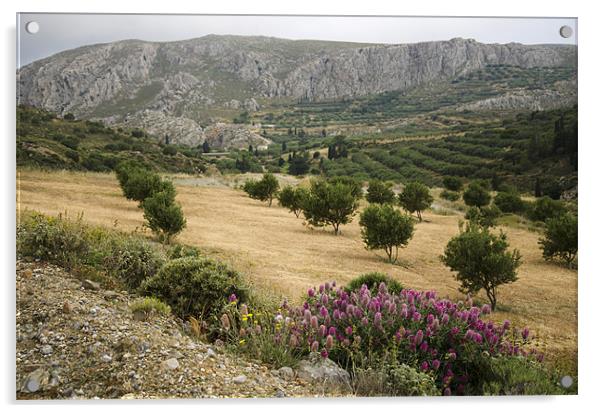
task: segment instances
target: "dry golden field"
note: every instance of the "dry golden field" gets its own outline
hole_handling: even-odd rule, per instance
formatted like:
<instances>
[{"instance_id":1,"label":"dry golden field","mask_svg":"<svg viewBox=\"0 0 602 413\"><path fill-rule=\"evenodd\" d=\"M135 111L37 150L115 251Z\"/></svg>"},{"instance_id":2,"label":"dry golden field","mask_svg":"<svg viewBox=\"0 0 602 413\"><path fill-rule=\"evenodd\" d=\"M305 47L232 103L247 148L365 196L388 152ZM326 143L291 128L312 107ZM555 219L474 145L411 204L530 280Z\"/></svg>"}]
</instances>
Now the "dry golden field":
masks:
<instances>
[{"instance_id":1,"label":"dry golden field","mask_svg":"<svg viewBox=\"0 0 602 413\"><path fill-rule=\"evenodd\" d=\"M220 179L179 178L176 182L178 193L177 199L182 205L188 224L184 232L177 238L180 242L198 246L206 253L226 261L250 279L255 286L296 299L311 285L330 280L343 284L359 274L374 271L386 272L410 288L435 290L442 296L458 299L462 297L452 274L439 260L447 241L458 232L459 215L424 214L426 222L417 224L415 234L408 247L400 252L401 264L392 265L385 262L383 253L367 251L361 241L357 216L351 224L342 227L342 234L335 237L330 229L307 229L302 219L275 204L271 207L247 197L243 192L220 183ZM500 288L498 302L499 309L492 317L497 320L510 319L516 327L528 325L547 356L565 371L575 374L577 351L577 272L543 260L537 242L539 234L518 228L503 228L513 248L518 248L523 256L523 264L519 269L519 281ZM126 201L113 174L20 170L18 174L17 191L18 211L28 209L54 215L66 211L70 217L83 212L86 221L129 231L142 227L142 213L135 202ZM476 300L487 301L483 295Z\"/></svg>"}]
</instances>

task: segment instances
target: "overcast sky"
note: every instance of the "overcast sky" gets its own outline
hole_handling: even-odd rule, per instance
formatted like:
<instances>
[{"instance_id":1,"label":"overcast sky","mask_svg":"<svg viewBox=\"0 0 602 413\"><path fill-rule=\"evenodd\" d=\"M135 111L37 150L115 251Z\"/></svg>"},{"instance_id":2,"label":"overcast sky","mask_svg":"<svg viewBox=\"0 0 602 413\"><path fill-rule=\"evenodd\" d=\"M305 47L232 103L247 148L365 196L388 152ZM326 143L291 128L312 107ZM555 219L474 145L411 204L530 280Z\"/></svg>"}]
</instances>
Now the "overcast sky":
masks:
<instances>
[{"instance_id":1,"label":"overcast sky","mask_svg":"<svg viewBox=\"0 0 602 413\"><path fill-rule=\"evenodd\" d=\"M569 18L471 18L421 17L330 17L308 16L215 16L169 15L47 14L24 13L17 16L19 59L17 65L23 65L59 52L84 45L109 42L126 39L138 39L150 41L173 41L199 37L210 34L260 35L296 39L312 39L393 44L437 40L448 40L455 37L472 38L483 43L502 43L517 42L527 44L554 43L576 44L577 20ZM559 34L559 27L569 25L574 31L572 38L564 39ZM38 33L33 35L26 32L25 24L36 20L40 28Z\"/></svg>"}]
</instances>

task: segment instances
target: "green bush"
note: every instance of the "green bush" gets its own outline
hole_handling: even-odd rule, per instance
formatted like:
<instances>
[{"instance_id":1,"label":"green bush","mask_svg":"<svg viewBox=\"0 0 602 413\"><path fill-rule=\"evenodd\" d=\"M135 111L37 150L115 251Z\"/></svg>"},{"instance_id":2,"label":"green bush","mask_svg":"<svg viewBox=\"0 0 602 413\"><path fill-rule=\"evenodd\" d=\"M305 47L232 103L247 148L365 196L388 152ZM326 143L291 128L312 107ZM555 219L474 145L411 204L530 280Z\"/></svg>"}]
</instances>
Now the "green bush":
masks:
<instances>
[{"instance_id":1,"label":"green bush","mask_svg":"<svg viewBox=\"0 0 602 413\"><path fill-rule=\"evenodd\" d=\"M268 206L271 206L273 199L277 195L279 187L279 183L272 173L265 173L260 181L246 181L242 189L252 198L268 202Z\"/></svg>"},{"instance_id":2,"label":"green bush","mask_svg":"<svg viewBox=\"0 0 602 413\"><path fill-rule=\"evenodd\" d=\"M578 246L578 219L576 215L570 213L566 213L562 215L548 219L545 226L544 237L538 241L542 250L544 259L548 260L552 260L556 258L560 259L570 267L577 256Z\"/></svg>"},{"instance_id":3,"label":"green bush","mask_svg":"<svg viewBox=\"0 0 602 413\"><path fill-rule=\"evenodd\" d=\"M550 395L567 394L568 392L557 384L554 378L541 364L523 357L503 357L498 358L490 358L491 377L483 383L483 395Z\"/></svg>"},{"instance_id":4,"label":"green bush","mask_svg":"<svg viewBox=\"0 0 602 413\"><path fill-rule=\"evenodd\" d=\"M565 213L566 209L563 204L562 201L554 200L547 196L539 198L532 204L528 210L528 218L534 221L539 221L544 222L548 219L557 217Z\"/></svg>"},{"instance_id":5,"label":"green bush","mask_svg":"<svg viewBox=\"0 0 602 413\"><path fill-rule=\"evenodd\" d=\"M180 205L174 202L173 195L169 192L157 192L143 201L142 206L144 213L144 217L147 221L147 225L154 233L159 235L165 243L169 243L171 239L185 228L186 222Z\"/></svg>"},{"instance_id":6,"label":"green bush","mask_svg":"<svg viewBox=\"0 0 602 413\"><path fill-rule=\"evenodd\" d=\"M136 300L132 302L129 306L132 313L142 313L144 316L144 318L150 318L153 314L164 315L169 315L171 312L171 308L160 300L154 297L145 297Z\"/></svg>"},{"instance_id":7,"label":"green bush","mask_svg":"<svg viewBox=\"0 0 602 413\"><path fill-rule=\"evenodd\" d=\"M322 180L316 180L311 182L310 188L302 207L305 218L311 225L319 227L330 225L334 228L335 235L339 234L339 227L350 222L359 205L354 186L338 181L332 183Z\"/></svg>"},{"instance_id":8,"label":"green bush","mask_svg":"<svg viewBox=\"0 0 602 413\"><path fill-rule=\"evenodd\" d=\"M457 192L447 190L443 190L440 194L440 197L449 201L454 202L460 199L460 194Z\"/></svg>"},{"instance_id":9,"label":"green bush","mask_svg":"<svg viewBox=\"0 0 602 413\"><path fill-rule=\"evenodd\" d=\"M441 391L436 386L433 377L425 373L419 371L405 364L397 364L393 365L386 365L378 369L373 368L357 369L354 373L353 385L356 396L370 397L387 396L391 397L406 396L434 396L441 395Z\"/></svg>"},{"instance_id":10,"label":"green bush","mask_svg":"<svg viewBox=\"0 0 602 413\"><path fill-rule=\"evenodd\" d=\"M404 209L410 213L416 213L420 221L422 221L422 211L426 210L433 203L433 198L430 194L429 189L426 185L418 182L409 182L404 188L403 192L399 194L399 202Z\"/></svg>"},{"instance_id":11,"label":"green bush","mask_svg":"<svg viewBox=\"0 0 602 413\"><path fill-rule=\"evenodd\" d=\"M184 257L167 262L156 275L145 280L141 287L141 291L146 295L157 297L170 306L176 315L182 318L192 316L206 319L214 316L218 316L231 295L235 295L239 301L243 302L247 300L248 293L239 274L221 263L209 259L193 257Z\"/></svg>"},{"instance_id":12,"label":"green bush","mask_svg":"<svg viewBox=\"0 0 602 413\"><path fill-rule=\"evenodd\" d=\"M307 196L308 192L305 188L299 187L295 188L289 185L285 187L279 192L277 196L279 202L281 206L288 209L295 214L296 217L298 218L302 210L303 204Z\"/></svg>"},{"instance_id":13,"label":"green bush","mask_svg":"<svg viewBox=\"0 0 602 413\"><path fill-rule=\"evenodd\" d=\"M394 203L395 199L395 195L392 189L391 190L391 185L381 181L375 180L370 181L366 196L366 200L371 203L375 203L380 204Z\"/></svg>"},{"instance_id":14,"label":"green bush","mask_svg":"<svg viewBox=\"0 0 602 413\"><path fill-rule=\"evenodd\" d=\"M105 266L110 273L117 277L131 290L136 290L145 279L156 274L166 260L154 245L144 239L136 237L130 237L122 238L116 237L112 244L111 250L111 254L106 257L104 261Z\"/></svg>"},{"instance_id":15,"label":"green bush","mask_svg":"<svg viewBox=\"0 0 602 413\"><path fill-rule=\"evenodd\" d=\"M502 212L507 213L522 213L525 209L525 204L518 193L514 192L499 192L494 199L494 203Z\"/></svg>"},{"instance_id":16,"label":"green bush","mask_svg":"<svg viewBox=\"0 0 602 413\"><path fill-rule=\"evenodd\" d=\"M167 255L169 259L176 259L186 257L200 257L201 253L197 247L179 244L175 244L168 250Z\"/></svg>"},{"instance_id":17,"label":"green bush","mask_svg":"<svg viewBox=\"0 0 602 413\"><path fill-rule=\"evenodd\" d=\"M495 205L490 205L492 206L479 208L473 206L469 208L465 215L465 219L484 228L489 228L493 227L497 225L496 220L501 216L501 212L499 208Z\"/></svg>"},{"instance_id":18,"label":"green bush","mask_svg":"<svg viewBox=\"0 0 602 413\"><path fill-rule=\"evenodd\" d=\"M482 184L479 182L475 181L470 183L463 195L463 199L467 206L474 206L480 208L488 205L491 200L491 196L488 189Z\"/></svg>"},{"instance_id":19,"label":"green bush","mask_svg":"<svg viewBox=\"0 0 602 413\"><path fill-rule=\"evenodd\" d=\"M345 289L349 292L359 290L363 284L367 286L371 293L376 294L381 283L385 283L389 292L393 294L398 294L403 288L402 284L397 281L386 274L377 272L372 272L370 273L366 273L354 278L346 285Z\"/></svg>"},{"instance_id":20,"label":"green bush","mask_svg":"<svg viewBox=\"0 0 602 413\"><path fill-rule=\"evenodd\" d=\"M137 201L141 204L144 200L158 192L163 192L170 197L172 203L175 199L176 191L172 182L163 179L156 173L147 169L138 163L133 161L126 161L118 164L116 168L116 176L124 195L127 199Z\"/></svg>"},{"instance_id":21,"label":"green bush","mask_svg":"<svg viewBox=\"0 0 602 413\"><path fill-rule=\"evenodd\" d=\"M463 186L462 180L460 178L452 176L446 176L448 177L444 177L443 182L444 187L446 190L456 192L461 190Z\"/></svg>"}]
</instances>

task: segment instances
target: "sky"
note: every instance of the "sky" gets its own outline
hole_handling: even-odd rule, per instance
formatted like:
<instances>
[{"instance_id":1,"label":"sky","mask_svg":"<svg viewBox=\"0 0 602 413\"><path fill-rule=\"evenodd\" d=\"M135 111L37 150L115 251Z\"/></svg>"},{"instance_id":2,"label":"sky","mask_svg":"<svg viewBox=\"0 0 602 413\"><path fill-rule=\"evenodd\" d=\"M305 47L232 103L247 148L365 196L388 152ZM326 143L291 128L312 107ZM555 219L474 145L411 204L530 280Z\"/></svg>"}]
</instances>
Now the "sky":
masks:
<instances>
[{"instance_id":1,"label":"sky","mask_svg":"<svg viewBox=\"0 0 602 413\"><path fill-rule=\"evenodd\" d=\"M17 15L18 67L62 51L85 45L110 42L127 39L137 39L149 41L174 41L200 37L211 34L258 35L295 39L306 39L395 44L440 40L448 40L455 37L471 38L484 43L505 43L516 42L526 44L577 44L577 18L498 18L402 17L269 16L176 15L54 14L22 13ZM30 20L39 23L39 32L30 35L24 28ZM573 28L573 35L567 39L560 36L559 30L564 24Z\"/></svg>"}]
</instances>

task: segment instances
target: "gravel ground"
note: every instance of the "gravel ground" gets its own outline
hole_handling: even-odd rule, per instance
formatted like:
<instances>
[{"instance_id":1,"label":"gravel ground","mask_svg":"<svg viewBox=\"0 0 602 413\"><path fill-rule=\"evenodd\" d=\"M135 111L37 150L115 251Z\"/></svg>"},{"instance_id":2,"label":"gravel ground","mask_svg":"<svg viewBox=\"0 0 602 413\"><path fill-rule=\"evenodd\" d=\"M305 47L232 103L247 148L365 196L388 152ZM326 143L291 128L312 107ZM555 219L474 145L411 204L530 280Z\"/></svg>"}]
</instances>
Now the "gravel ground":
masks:
<instances>
[{"instance_id":1,"label":"gravel ground","mask_svg":"<svg viewBox=\"0 0 602 413\"><path fill-rule=\"evenodd\" d=\"M157 316L147 321L135 321L127 304L136 297L124 292L103 290L92 284L82 283L57 266L17 261L16 368L17 399L174 398L263 397L317 397L329 395L320 385L310 384L294 377L289 370L279 372L259 363L246 360L194 339L184 333L178 321L172 316Z\"/></svg>"}]
</instances>

